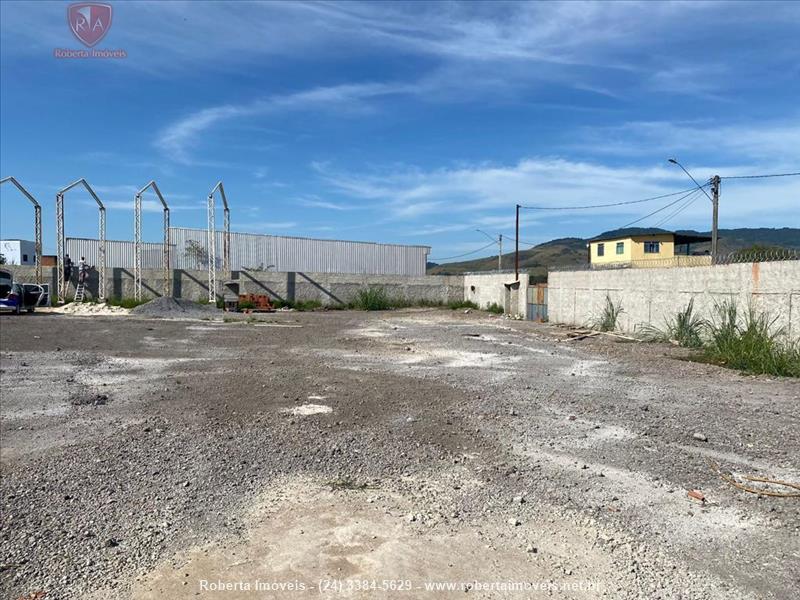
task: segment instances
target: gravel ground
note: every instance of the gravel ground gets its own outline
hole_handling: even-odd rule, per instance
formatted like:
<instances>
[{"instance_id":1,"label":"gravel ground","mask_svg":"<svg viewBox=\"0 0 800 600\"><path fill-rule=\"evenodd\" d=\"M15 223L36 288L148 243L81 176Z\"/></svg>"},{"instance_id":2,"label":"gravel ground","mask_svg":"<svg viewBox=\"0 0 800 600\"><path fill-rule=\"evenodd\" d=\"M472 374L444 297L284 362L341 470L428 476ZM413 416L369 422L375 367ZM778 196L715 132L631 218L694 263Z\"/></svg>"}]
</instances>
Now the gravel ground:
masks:
<instances>
[{"instance_id":1,"label":"gravel ground","mask_svg":"<svg viewBox=\"0 0 800 600\"><path fill-rule=\"evenodd\" d=\"M160 317L165 318L175 317L182 318L206 318L222 315L222 311L211 304L202 304L188 300L168 297L159 297L131 309L130 313L137 316L156 318Z\"/></svg>"},{"instance_id":2,"label":"gravel ground","mask_svg":"<svg viewBox=\"0 0 800 600\"><path fill-rule=\"evenodd\" d=\"M277 313L234 322L34 314L0 319L2 518L0 533L0 595L13 599L41 591L49 598L141 599L160 598L462 597L495 598L790 598L800 591L800 501L745 493L724 482L715 470L800 481L799 381L751 376L682 360L686 351L665 345L622 343L607 338L565 342L556 328L473 313L430 310L378 312ZM461 586L451 591L425 589L436 582ZM507 591L503 583L527 583L525 591ZM208 591L220 583L240 586L224 592ZM705 503L686 495L695 488L704 494ZM355 587L353 581L372 582L372 590ZM387 581L402 591L383 592Z\"/></svg>"}]
</instances>

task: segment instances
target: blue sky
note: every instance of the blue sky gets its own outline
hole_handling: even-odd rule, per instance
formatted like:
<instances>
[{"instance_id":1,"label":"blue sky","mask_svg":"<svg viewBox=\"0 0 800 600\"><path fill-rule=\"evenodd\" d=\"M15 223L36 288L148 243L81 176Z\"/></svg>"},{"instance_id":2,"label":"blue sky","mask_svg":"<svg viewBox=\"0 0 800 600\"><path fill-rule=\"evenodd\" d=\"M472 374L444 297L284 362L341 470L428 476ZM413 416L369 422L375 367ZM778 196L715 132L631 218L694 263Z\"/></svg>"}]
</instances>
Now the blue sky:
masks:
<instances>
[{"instance_id":1,"label":"blue sky","mask_svg":"<svg viewBox=\"0 0 800 600\"><path fill-rule=\"evenodd\" d=\"M676 155L696 177L800 171L800 3L635 3L379 3L113 2L113 23L98 49L125 49L126 59L55 59L54 48L83 48L66 23L67 2L0 2L0 174L18 178L43 203L45 252L55 247L55 191L79 177L87 177L108 207L108 239L132 239L134 190L155 178L172 208L173 226L205 227L204 199L217 180L224 180L236 231L430 245L433 259L470 252L489 242L477 229L514 236L514 204L575 205L631 200L689 188L692 182L665 159ZM800 177L723 183L720 227L799 226ZM534 243L565 236L589 236L627 223L663 205L664 201L611 209L524 214L520 239ZM33 239L32 210L10 185L2 186L0 236ZM77 189L67 196L67 236L96 237L97 212L87 194ZM709 229L710 202L701 196L662 227ZM147 197L144 239L158 241L160 217L154 197ZM670 209L638 224L654 226Z\"/></svg>"}]
</instances>

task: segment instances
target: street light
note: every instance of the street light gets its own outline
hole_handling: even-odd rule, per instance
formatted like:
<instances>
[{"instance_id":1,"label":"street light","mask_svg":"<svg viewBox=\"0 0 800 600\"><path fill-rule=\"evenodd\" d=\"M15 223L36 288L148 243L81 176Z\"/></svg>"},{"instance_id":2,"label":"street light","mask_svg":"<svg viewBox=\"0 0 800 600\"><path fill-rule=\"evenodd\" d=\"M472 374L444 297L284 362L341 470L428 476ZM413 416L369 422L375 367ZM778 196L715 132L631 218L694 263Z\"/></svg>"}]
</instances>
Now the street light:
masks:
<instances>
[{"instance_id":1,"label":"street light","mask_svg":"<svg viewBox=\"0 0 800 600\"><path fill-rule=\"evenodd\" d=\"M499 245L498 258L498 272L502 272L502 242L503 238L502 234L498 234L498 238L496 239L489 234L484 231L480 229L474 230L481 233L491 240Z\"/></svg>"},{"instance_id":2,"label":"street light","mask_svg":"<svg viewBox=\"0 0 800 600\"><path fill-rule=\"evenodd\" d=\"M712 262L716 261L718 246L718 218L719 190L720 180L719 176L715 176L711 179L712 191L713 197L707 193L703 186L701 186L682 164L673 158L669 158L668 162L679 166L712 203L712 231L711 250Z\"/></svg>"}]
</instances>

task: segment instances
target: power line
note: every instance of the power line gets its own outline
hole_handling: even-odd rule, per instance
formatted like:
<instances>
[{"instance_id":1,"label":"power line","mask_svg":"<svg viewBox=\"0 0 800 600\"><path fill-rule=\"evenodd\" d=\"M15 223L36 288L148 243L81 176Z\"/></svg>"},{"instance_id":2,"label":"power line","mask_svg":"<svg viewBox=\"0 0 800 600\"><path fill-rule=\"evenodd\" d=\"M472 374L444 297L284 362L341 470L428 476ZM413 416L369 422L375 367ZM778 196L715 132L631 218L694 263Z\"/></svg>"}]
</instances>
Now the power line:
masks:
<instances>
[{"instance_id":1,"label":"power line","mask_svg":"<svg viewBox=\"0 0 800 600\"><path fill-rule=\"evenodd\" d=\"M433 258L427 259L430 261L437 261L448 260L456 258L460 258L466 256L477 253L489 247L498 244L494 241L480 248L473 251L462 254L449 257Z\"/></svg>"},{"instance_id":2,"label":"power line","mask_svg":"<svg viewBox=\"0 0 800 600\"><path fill-rule=\"evenodd\" d=\"M685 202L672 212L668 215L653 225L653 227L661 227L665 223L669 221L681 213L692 204L696 201L699 196L696 194L689 197Z\"/></svg>"},{"instance_id":3,"label":"power line","mask_svg":"<svg viewBox=\"0 0 800 600\"><path fill-rule=\"evenodd\" d=\"M800 172L795 172L793 173L765 174L757 175L733 176L725 176L719 178L721 179L747 179L764 178L781 177L796 176L800 176Z\"/></svg>"},{"instance_id":4,"label":"power line","mask_svg":"<svg viewBox=\"0 0 800 600\"><path fill-rule=\"evenodd\" d=\"M698 189L694 187L689 189L653 197L630 201L626 201L613 203L594 205L559 207L552 207L530 206L520 205L520 208L532 210L576 210L585 209L602 208L642 203L679 195ZM706 187L707 184L699 187Z\"/></svg>"},{"instance_id":5,"label":"power line","mask_svg":"<svg viewBox=\"0 0 800 600\"><path fill-rule=\"evenodd\" d=\"M695 187L690 190L687 194L648 214L620 227L622 229L629 227L646 219L653 215L658 213L682 201L691 195L697 192L699 188Z\"/></svg>"},{"instance_id":6,"label":"power line","mask_svg":"<svg viewBox=\"0 0 800 600\"><path fill-rule=\"evenodd\" d=\"M520 239L519 241L521 244L528 245L533 247L534 246L539 245L539 243L535 243L523 240ZM515 242L517 241L515 237L509 236L504 236L505 238Z\"/></svg>"},{"instance_id":7,"label":"power line","mask_svg":"<svg viewBox=\"0 0 800 600\"><path fill-rule=\"evenodd\" d=\"M694 195L689 197L686 202L670 214L655 224L654 227L659 227L672 219L682 212L692 204L700 197L699 190L697 190Z\"/></svg>"}]
</instances>

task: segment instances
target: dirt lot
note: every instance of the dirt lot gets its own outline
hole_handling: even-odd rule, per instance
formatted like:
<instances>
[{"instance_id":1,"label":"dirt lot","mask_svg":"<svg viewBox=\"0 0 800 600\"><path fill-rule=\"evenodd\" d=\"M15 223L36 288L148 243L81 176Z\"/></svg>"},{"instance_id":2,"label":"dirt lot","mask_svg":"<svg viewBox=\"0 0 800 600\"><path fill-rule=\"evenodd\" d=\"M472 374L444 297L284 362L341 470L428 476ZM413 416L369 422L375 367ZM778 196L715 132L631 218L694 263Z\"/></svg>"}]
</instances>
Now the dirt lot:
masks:
<instances>
[{"instance_id":1,"label":"dirt lot","mask_svg":"<svg viewBox=\"0 0 800 600\"><path fill-rule=\"evenodd\" d=\"M800 382L751 376L681 360L682 351L669 346L621 343L605 338L563 343L550 327L484 315L428 309L381 313L288 313L263 316L256 322L35 315L0 319L2 362L2 526L0 533L0 594L12 599L43 590L46 598L133 599L216 598L457 598L521 598L788 598L800 595L800 499L771 498L743 492L725 483L713 469L800 481ZM705 504L686 496L689 488L703 491Z\"/></svg>"}]
</instances>

